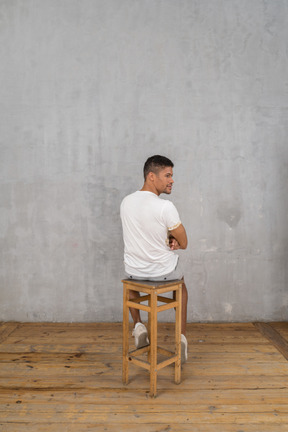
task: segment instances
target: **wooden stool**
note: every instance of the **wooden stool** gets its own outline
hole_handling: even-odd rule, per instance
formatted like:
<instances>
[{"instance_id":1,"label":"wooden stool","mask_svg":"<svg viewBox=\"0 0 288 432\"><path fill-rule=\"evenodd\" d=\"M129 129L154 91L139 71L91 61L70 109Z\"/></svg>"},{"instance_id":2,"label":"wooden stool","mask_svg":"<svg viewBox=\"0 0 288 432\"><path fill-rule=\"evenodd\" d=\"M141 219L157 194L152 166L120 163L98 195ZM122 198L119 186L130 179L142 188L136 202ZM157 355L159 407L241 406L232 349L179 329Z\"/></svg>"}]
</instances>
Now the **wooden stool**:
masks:
<instances>
[{"instance_id":1,"label":"wooden stool","mask_svg":"<svg viewBox=\"0 0 288 432\"><path fill-rule=\"evenodd\" d=\"M181 314L182 292L182 281L178 280L163 282L141 281L130 279L126 279L121 281L123 282L123 383L128 384L128 366L129 362L144 368L150 372L150 396L155 398L157 391L157 372L161 369L175 362L175 383L179 384L181 380ZM150 345L129 352L129 307L148 312L148 332ZM176 310L175 327L175 353L157 346L157 313L173 308ZM146 294L130 301L129 299L129 290ZM161 295L169 292L175 292L175 300ZM168 357L169 358L158 363L157 358L158 353ZM148 353L147 361L136 358L144 353ZM148 305L140 304L148 300ZM158 302L165 304L158 306Z\"/></svg>"}]
</instances>

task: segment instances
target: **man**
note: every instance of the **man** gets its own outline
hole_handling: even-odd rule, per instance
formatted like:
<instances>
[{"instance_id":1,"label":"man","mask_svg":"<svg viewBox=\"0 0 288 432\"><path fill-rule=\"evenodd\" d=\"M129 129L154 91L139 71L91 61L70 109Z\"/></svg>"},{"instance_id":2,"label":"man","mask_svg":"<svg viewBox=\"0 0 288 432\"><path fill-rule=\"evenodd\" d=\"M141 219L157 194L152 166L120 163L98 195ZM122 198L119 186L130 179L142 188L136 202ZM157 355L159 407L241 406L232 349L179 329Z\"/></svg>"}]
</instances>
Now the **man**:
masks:
<instances>
[{"instance_id":1,"label":"man","mask_svg":"<svg viewBox=\"0 0 288 432\"><path fill-rule=\"evenodd\" d=\"M123 230L124 246L124 255L125 273L127 278L141 280L164 281L179 279L183 279L182 298L181 349L182 363L188 359L187 349L186 328L188 295L178 255L173 252L178 249L187 249L187 238L185 229L181 222L177 209L171 201L159 198L159 194L171 194L173 181L173 162L164 156L155 155L147 159L144 166L144 184L141 190L133 193L125 197L121 204L120 212ZM134 322L133 334L135 341L136 349L149 344L147 329L142 322L139 310L130 307L130 312ZM138 292L130 291L130 300L139 296Z\"/></svg>"}]
</instances>

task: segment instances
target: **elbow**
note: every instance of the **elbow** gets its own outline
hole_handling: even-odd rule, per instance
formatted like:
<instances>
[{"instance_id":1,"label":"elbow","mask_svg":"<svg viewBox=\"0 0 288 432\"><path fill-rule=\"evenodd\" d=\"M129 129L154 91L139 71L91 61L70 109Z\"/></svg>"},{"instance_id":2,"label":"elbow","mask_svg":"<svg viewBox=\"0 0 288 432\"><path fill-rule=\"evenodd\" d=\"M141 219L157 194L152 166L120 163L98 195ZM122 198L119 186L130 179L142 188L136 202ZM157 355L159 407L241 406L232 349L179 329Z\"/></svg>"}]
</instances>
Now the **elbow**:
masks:
<instances>
[{"instance_id":1,"label":"elbow","mask_svg":"<svg viewBox=\"0 0 288 432\"><path fill-rule=\"evenodd\" d=\"M188 243L187 239L183 244L182 246L181 244L181 247L183 250L187 249Z\"/></svg>"}]
</instances>

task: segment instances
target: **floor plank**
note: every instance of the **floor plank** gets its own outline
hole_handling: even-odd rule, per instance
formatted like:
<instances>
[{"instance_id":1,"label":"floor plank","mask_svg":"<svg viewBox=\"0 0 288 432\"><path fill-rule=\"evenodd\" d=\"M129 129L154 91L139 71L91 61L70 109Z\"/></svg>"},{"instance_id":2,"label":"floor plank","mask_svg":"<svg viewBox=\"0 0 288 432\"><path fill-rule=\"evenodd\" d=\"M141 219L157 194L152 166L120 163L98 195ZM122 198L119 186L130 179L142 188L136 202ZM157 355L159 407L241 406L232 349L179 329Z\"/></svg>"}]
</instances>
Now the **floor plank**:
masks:
<instances>
[{"instance_id":1,"label":"floor plank","mask_svg":"<svg viewBox=\"0 0 288 432\"><path fill-rule=\"evenodd\" d=\"M191 424L178 424L169 423L163 427L164 425L152 423L137 424L137 432L218 432L277 432L288 432L288 424L271 423L258 425L260 424L237 424L233 423L221 424L193 424L193 429L191 429ZM135 432L135 424L120 423L114 424L103 423L99 424L80 423L62 422L59 429L59 423L25 423L21 422L17 423L0 423L0 428L5 426L4 432L61 432L88 432Z\"/></svg>"},{"instance_id":2,"label":"floor plank","mask_svg":"<svg viewBox=\"0 0 288 432\"><path fill-rule=\"evenodd\" d=\"M126 388L101 389L95 390L83 389L68 392L62 389L57 391L34 389L32 392L24 389L12 391L2 389L0 396L0 403L14 404L29 403L37 404L50 403L73 403L94 404L99 402L108 404L115 403L122 405L133 402L133 404L147 405L151 404L151 399L145 396L139 399L139 389L130 389L128 385ZM185 389L179 388L177 392L182 394L183 398L175 399L175 390L168 389L161 392L161 397L153 398L153 406L165 404L181 405L185 399L185 404L206 404L210 406L220 403L226 404L250 405L252 399L255 404L259 404L263 403L263 406L274 404L287 404L288 388L280 389L265 389L265 393L262 389L220 389L209 390L197 389Z\"/></svg>"}]
</instances>

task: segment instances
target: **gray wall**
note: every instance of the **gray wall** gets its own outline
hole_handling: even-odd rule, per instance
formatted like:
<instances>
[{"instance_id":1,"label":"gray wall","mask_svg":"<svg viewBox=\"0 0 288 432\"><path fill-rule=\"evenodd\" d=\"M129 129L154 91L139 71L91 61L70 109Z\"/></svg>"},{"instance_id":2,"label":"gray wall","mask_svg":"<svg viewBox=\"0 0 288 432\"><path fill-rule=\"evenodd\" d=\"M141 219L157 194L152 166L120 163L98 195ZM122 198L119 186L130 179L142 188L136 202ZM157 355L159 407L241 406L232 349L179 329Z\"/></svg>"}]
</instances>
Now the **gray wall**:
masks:
<instances>
[{"instance_id":1,"label":"gray wall","mask_svg":"<svg viewBox=\"0 0 288 432\"><path fill-rule=\"evenodd\" d=\"M288 0L0 0L0 7L0 136L1 216L0 229L1 251L1 287L0 320L99 321L122 320L122 295L123 245L118 206L124 196L142 186L142 166L147 157L156 153L165 154L175 162L175 187L171 198L177 206L189 236L189 249L182 253L189 296L189 321L288 320L287 264L288 252L288 199L287 195L288 127L288 18Z\"/></svg>"}]
</instances>

